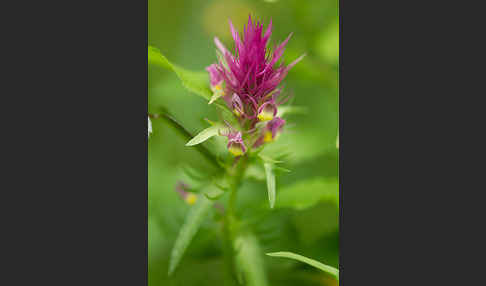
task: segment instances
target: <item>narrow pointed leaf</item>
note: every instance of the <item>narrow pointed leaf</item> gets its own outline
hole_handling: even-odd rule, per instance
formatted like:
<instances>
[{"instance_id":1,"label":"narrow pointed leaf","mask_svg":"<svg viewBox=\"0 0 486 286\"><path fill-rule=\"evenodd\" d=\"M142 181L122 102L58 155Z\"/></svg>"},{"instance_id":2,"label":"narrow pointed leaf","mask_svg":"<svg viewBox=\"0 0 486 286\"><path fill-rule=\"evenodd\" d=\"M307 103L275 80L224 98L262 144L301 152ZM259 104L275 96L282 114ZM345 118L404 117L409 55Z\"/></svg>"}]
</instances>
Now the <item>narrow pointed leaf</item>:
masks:
<instances>
[{"instance_id":1,"label":"narrow pointed leaf","mask_svg":"<svg viewBox=\"0 0 486 286\"><path fill-rule=\"evenodd\" d=\"M209 127L205 129L198 134L188 142L187 141L186 146L193 146L201 143L216 135L217 135L221 127L222 129L222 125L218 124Z\"/></svg>"},{"instance_id":2,"label":"narrow pointed leaf","mask_svg":"<svg viewBox=\"0 0 486 286\"><path fill-rule=\"evenodd\" d=\"M268 284L266 277L261 249L258 241L254 235L250 233L245 233L236 237L234 241L234 247L236 252L235 263L240 281L240 283L246 286L267 286Z\"/></svg>"},{"instance_id":3,"label":"narrow pointed leaf","mask_svg":"<svg viewBox=\"0 0 486 286\"><path fill-rule=\"evenodd\" d=\"M157 49L149 45L148 50L148 62L150 65L154 65L169 69L175 72L178 77L182 82L183 86L190 91L201 96L207 100L210 100L212 96L212 93L209 87L209 74L205 71L198 72L187 70L179 66L168 61L166 57Z\"/></svg>"},{"instance_id":4,"label":"narrow pointed leaf","mask_svg":"<svg viewBox=\"0 0 486 286\"><path fill-rule=\"evenodd\" d=\"M157 48L150 46L148 48L148 63L151 65L156 65L164 68L171 69L172 69L172 67L170 63L167 60L161 53Z\"/></svg>"},{"instance_id":5,"label":"narrow pointed leaf","mask_svg":"<svg viewBox=\"0 0 486 286\"><path fill-rule=\"evenodd\" d=\"M331 275L338 281L339 281L339 270L331 266L329 266L317 261L306 257L301 255L290 252L276 252L272 253L267 253L268 256L279 257L289 258L292 259L308 264L325 272Z\"/></svg>"},{"instance_id":6,"label":"narrow pointed leaf","mask_svg":"<svg viewBox=\"0 0 486 286\"><path fill-rule=\"evenodd\" d=\"M289 173L291 172L291 170L281 167L278 166L274 166L274 170L277 171L279 171Z\"/></svg>"},{"instance_id":7,"label":"narrow pointed leaf","mask_svg":"<svg viewBox=\"0 0 486 286\"><path fill-rule=\"evenodd\" d=\"M202 223L208 212L213 204L213 202L202 195L198 195L197 199L196 204L191 207L189 212L183 225L179 233L174 246L172 249L169 266L168 274L171 275L174 271L178 265L185 251Z\"/></svg>"},{"instance_id":8,"label":"narrow pointed leaf","mask_svg":"<svg viewBox=\"0 0 486 286\"><path fill-rule=\"evenodd\" d=\"M210 188L208 191L204 192L204 196L210 200L217 200L222 197L225 193L225 191L221 190L213 181L214 187Z\"/></svg>"},{"instance_id":9,"label":"narrow pointed leaf","mask_svg":"<svg viewBox=\"0 0 486 286\"><path fill-rule=\"evenodd\" d=\"M264 165L266 177L268 194L269 202L270 204L270 208L273 208L275 204L276 196L275 176L273 172L273 164L269 163L265 163Z\"/></svg>"},{"instance_id":10,"label":"narrow pointed leaf","mask_svg":"<svg viewBox=\"0 0 486 286\"><path fill-rule=\"evenodd\" d=\"M213 183L214 185L218 191L219 194L219 191L224 192L226 192L230 190L230 186L228 184L225 180L215 179L214 178Z\"/></svg>"},{"instance_id":11,"label":"narrow pointed leaf","mask_svg":"<svg viewBox=\"0 0 486 286\"><path fill-rule=\"evenodd\" d=\"M223 194L224 196L224 192L217 194L204 194L204 195L208 200L215 201L222 197Z\"/></svg>"},{"instance_id":12,"label":"narrow pointed leaf","mask_svg":"<svg viewBox=\"0 0 486 286\"><path fill-rule=\"evenodd\" d=\"M189 139L193 137L191 133L179 122L173 116L168 113L164 111L160 114L160 118L164 119L164 121L170 125L176 132L184 138ZM211 164L220 170L224 168L219 164L217 157L214 155L206 148L202 145L196 146L196 150L200 152Z\"/></svg>"}]
</instances>

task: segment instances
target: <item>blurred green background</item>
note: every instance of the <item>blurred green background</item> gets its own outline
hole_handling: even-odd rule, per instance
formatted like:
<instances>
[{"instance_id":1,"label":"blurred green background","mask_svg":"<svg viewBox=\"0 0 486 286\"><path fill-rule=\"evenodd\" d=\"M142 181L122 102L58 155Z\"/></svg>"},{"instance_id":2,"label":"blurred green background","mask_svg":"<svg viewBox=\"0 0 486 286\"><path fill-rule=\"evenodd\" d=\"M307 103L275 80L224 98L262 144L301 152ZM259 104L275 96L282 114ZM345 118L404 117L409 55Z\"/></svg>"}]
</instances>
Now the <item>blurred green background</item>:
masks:
<instances>
[{"instance_id":1,"label":"blurred green background","mask_svg":"<svg viewBox=\"0 0 486 286\"><path fill-rule=\"evenodd\" d=\"M285 91L294 95L291 105L306 107L307 111L303 114L295 114L288 117L285 132L268 150L277 152L284 150L291 154L283 167L290 169L291 173L282 173L277 178L277 206L280 190L291 190L295 196L321 191L324 186L337 187L338 173L338 150L335 145L338 132L338 87L339 37L338 0L303 1L299 0L255 1L148 0L148 44L157 48L171 61L187 69L199 71L217 60L213 38L217 35L230 50L234 48L227 19L230 19L240 32L250 15L267 25L271 18L273 23L272 45L282 41L291 32L295 32L286 48L283 58L285 63L289 63L305 52L307 56L291 70L284 81ZM204 168L206 163L200 154L192 148L183 146L187 143L162 121L153 119L153 133L148 143L149 217L149 285L226 285L228 275L221 251L221 243L215 231L215 224L210 217L197 234L173 277L167 277L167 270L171 248L187 212L190 207L182 201L174 190L177 181L182 180L190 181L181 169L187 165ZM286 250L295 252L338 268L339 247L338 208L333 202L323 200L316 204L297 206L283 206L261 212L255 231L264 252L281 251ZM173 72L149 65L149 81L148 109L150 113L157 113L163 105L193 134L207 127L204 118L217 119L215 109L202 98L187 91ZM282 258L264 257L270 285L335 285L329 277L306 265ZM243 184L238 202L242 216L246 215L247 206L268 204L265 181L250 179ZM217 153L224 152L218 139L210 139L206 146ZM326 183L299 184L307 181L317 181Z\"/></svg>"}]
</instances>

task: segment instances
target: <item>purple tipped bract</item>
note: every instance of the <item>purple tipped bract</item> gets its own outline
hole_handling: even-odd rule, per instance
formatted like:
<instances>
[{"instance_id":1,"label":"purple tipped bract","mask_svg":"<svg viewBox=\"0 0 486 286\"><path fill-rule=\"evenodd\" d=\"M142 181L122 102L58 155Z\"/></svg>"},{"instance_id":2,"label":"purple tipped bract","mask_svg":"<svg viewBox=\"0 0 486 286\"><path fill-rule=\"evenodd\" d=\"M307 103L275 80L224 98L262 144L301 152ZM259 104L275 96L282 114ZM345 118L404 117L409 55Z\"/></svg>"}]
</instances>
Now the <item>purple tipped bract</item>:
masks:
<instances>
[{"instance_id":1,"label":"purple tipped bract","mask_svg":"<svg viewBox=\"0 0 486 286\"><path fill-rule=\"evenodd\" d=\"M212 65L207 68L211 78L211 86L217 85L222 79L225 83L225 88L224 93L226 102L233 108L232 104L233 94L235 94L242 100L244 107L244 117L251 119L257 118L259 109L264 103L271 102L275 107L275 98L271 93L279 94L278 86L285 77L290 69L303 58L303 55L287 66L282 63L276 66L277 61L282 57L285 47L292 34L291 34L280 44L274 47L273 51L267 48L270 37L272 33L272 21L264 32L262 23L257 22L253 23L250 15L248 22L243 31L243 36L242 40L230 20L230 28L235 44L235 53L233 54L215 37L215 43L222 55L218 63Z\"/></svg>"},{"instance_id":2,"label":"purple tipped bract","mask_svg":"<svg viewBox=\"0 0 486 286\"><path fill-rule=\"evenodd\" d=\"M220 85L223 79L217 69L217 65L215 64L213 64L209 66L205 69L209 72L210 76L210 80L211 88L213 89L215 86Z\"/></svg>"},{"instance_id":3,"label":"purple tipped bract","mask_svg":"<svg viewBox=\"0 0 486 286\"><path fill-rule=\"evenodd\" d=\"M304 57L304 54L288 65L284 65L281 59L286 45L291 37L292 33L282 42L271 49L268 44L272 33L272 20L264 30L263 24L252 20L250 15L248 22L240 36L231 22L229 22L232 36L234 41L234 54L227 49L218 38L214 39L218 55L218 62L206 68L210 76L210 83L211 89L214 93L211 103L221 97L225 100L227 106L237 118L239 125L237 129L226 123L229 127L227 134L220 134L228 137L228 151L237 157L247 153L246 143L250 147L257 147L276 139L286 121L277 117L279 105L284 103L288 98L279 98L282 91L280 85L290 69Z\"/></svg>"}]
</instances>

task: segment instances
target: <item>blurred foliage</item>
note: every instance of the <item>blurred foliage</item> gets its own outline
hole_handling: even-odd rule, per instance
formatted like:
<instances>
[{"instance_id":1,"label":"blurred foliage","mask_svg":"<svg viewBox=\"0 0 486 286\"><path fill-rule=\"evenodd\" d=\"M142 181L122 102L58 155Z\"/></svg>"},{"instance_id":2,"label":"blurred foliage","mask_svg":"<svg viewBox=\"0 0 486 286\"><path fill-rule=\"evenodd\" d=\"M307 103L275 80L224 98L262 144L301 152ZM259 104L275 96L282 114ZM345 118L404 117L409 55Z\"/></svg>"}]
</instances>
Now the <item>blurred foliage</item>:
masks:
<instances>
[{"instance_id":1,"label":"blurred foliage","mask_svg":"<svg viewBox=\"0 0 486 286\"><path fill-rule=\"evenodd\" d=\"M335 145L338 132L338 89L339 29L337 0L266 0L256 1L148 0L148 44L156 47L179 68L194 71L204 71L205 67L216 61L213 37L218 36L230 50L233 46L227 19L232 20L237 29L241 30L250 13L267 24L271 18L273 22L272 44L281 41L291 32L295 32L282 57L287 64L305 52L307 56L290 71L284 83L285 91L293 95L291 105L305 107L305 112L290 114L285 131L278 140L263 151L267 155L289 153L281 166L291 172L277 172L275 209L269 207L264 169L253 168L238 193L237 210L252 229L251 239L259 241L258 252L291 251L338 268L339 256L338 201L336 192L338 177L338 150ZM237 280L231 273L223 255L224 249L221 226L216 208L211 210L210 216L203 221L172 276L168 276L169 260L175 240L191 207L183 201L174 189L180 179L197 189L199 184L183 170L188 167L209 172L217 172L193 147L184 146L188 142L160 119L152 119L153 132L148 143L149 226L149 285L235 285ZM151 64L149 68L149 113L158 113L165 107L194 135L208 127L203 118L217 119L215 107L207 105L207 100L185 89L177 75L166 69ZM315 268L295 261L262 256L269 285L335 285L335 281ZM212 138L202 144L217 154L225 152L223 138ZM226 198L220 199L223 206Z\"/></svg>"}]
</instances>

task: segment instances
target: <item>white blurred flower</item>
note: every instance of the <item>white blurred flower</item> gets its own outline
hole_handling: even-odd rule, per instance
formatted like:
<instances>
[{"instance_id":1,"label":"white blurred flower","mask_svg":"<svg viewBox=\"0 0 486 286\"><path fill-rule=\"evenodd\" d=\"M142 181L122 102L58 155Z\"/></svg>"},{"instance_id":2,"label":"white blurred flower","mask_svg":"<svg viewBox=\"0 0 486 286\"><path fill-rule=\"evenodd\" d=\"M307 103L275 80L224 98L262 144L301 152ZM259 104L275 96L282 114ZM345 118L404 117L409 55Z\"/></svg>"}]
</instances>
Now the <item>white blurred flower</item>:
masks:
<instances>
[{"instance_id":1,"label":"white blurred flower","mask_svg":"<svg viewBox=\"0 0 486 286\"><path fill-rule=\"evenodd\" d=\"M148 119L148 138L152 132L152 126L149 116Z\"/></svg>"}]
</instances>

